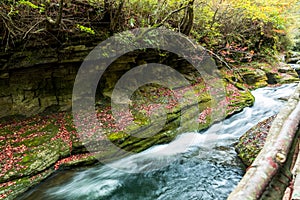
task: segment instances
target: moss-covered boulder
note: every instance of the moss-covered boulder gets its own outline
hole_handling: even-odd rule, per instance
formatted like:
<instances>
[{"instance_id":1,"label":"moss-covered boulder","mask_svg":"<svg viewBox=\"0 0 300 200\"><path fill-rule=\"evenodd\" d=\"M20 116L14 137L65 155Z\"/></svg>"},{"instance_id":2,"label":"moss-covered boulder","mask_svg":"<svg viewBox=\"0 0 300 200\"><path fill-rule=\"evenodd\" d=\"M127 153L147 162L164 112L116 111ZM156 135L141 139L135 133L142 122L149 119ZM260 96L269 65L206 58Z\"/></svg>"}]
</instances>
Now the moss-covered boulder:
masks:
<instances>
[{"instance_id":1,"label":"moss-covered boulder","mask_svg":"<svg viewBox=\"0 0 300 200\"><path fill-rule=\"evenodd\" d=\"M289 65L285 63L281 62L275 62L271 64L266 62L260 62L262 63L254 62L251 63L242 65L243 66L236 66L234 70L235 73L222 72L228 79L237 82L241 84L246 84L248 88L253 89L263 87L268 85L277 84L289 83L299 81L298 73Z\"/></svg>"},{"instance_id":2,"label":"moss-covered boulder","mask_svg":"<svg viewBox=\"0 0 300 200\"><path fill-rule=\"evenodd\" d=\"M238 155L246 166L250 166L259 153L263 147L270 128L272 123L276 116L277 115L274 115L260 122L245 133L239 140L239 141L235 147L236 151L237 151Z\"/></svg>"},{"instance_id":3,"label":"moss-covered boulder","mask_svg":"<svg viewBox=\"0 0 300 200\"><path fill-rule=\"evenodd\" d=\"M241 67L240 72L242 76L245 81L246 84L254 86L255 88L267 86L268 85L267 81L268 79L266 74L263 70L259 69L243 68L242 69Z\"/></svg>"},{"instance_id":4,"label":"moss-covered boulder","mask_svg":"<svg viewBox=\"0 0 300 200\"><path fill-rule=\"evenodd\" d=\"M262 63L256 64L256 68L257 67L265 72L267 77L267 83L270 84L278 84L289 83L297 81L299 81L298 75L296 71L289 65L283 62L277 62L270 64L266 63Z\"/></svg>"},{"instance_id":5,"label":"moss-covered boulder","mask_svg":"<svg viewBox=\"0 0 300 200\"><path fill-rule=\"evenodd\" d=\"M41 182L41 181L45 179L52 174L54 170L52 169L48 169L36 175L28 176L27 176L0 184L0 199L12 200L17 199L19 195L25 192L30 188Z\"/></svg>"}]
</instances>

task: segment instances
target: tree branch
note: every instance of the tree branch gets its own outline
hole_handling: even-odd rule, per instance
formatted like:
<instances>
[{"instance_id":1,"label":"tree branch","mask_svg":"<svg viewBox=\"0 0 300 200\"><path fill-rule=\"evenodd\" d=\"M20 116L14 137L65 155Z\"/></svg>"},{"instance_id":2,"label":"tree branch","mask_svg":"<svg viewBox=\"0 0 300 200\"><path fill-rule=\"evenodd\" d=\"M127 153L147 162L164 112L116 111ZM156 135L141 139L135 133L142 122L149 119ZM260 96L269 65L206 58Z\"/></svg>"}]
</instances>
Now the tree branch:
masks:
<instances>
[{"instance_id":1,"label":"tree branch","mask_svg":"<svg viewBox=\"0 0 300 200\"><path fill-rule=\"evenodd\" d=\"M124 5L125 1L123 0L121 0L118 7L117 11L113 14L114 13L111 13L111 17L110 27L111 31L115 31L115 29L118 24L117 20L120 18L122 11L122 9ZM111 12L112 12L112 10L110 11Z\"/></svg>"},{"instance_id":2,"label":"tree branch","mask_svg":"<svg viewBox=\"0 0 300 200\"><path fill-rule=\"evenodd\" d=\"M24 30L18 27L14 24L12 19L9 17L4 16L3 13L0 12L0 14L2 17L4 19L10 23L13 27L14 28L19 31L23 33L24 32L26 32ZM10 28L9 31L11 31Z\"/></svg>"},{"instance_id":3,"label":"tree branch","mask_svg":"<svg viewBox=\"0 0 300 200\"><path fill-rule=\"evenodd\" d=\"M151 31L160 27L163 26L163 25L172 15L177 13L184 9L185 9L190 5L187 5L183 6L169 13L160 23L156 24L155 24L150 28L149 28L144 31L138 36L137 35L136 41L143 37L144 35L150 31Z\"/></svg>"},{"instance_id":4,"label":"tree branch","mask_svg":"<svg viewBox=\"0 0 300 200\"><path fill-rule=\"evenodd\" d=\"M172 15L177 13L184 9L187 9L185 8L189 7L189 5L185 5L187 6L183 6L169 13L160 23L156 24L153 25L153 28L158 28L162 26Z\"/></svg>"},{"instance_id":5,"label":"tree branch","mask_svg":"<svg viewBox=\"0 0 300 200\"><path fill-rule=\"evenodd\" d=\"M60 25L62 19L63 7L63 0L60 0L59 5L59 11L55 21L50 17L46 14L46 18L47 20L51 25L58 26Z\"/></svg>"},{"instance_id":6,"label":"tree branch","mask_svg":"<svg viewBox=\"0 0 300 200\"><path fill-rule=\"evenodd\" d=\"M63 0L60 0L59 7L60 7L58 16L57 17L55 25L58 26L61 22L63 10Z\"/></svg>"},{"instance_id":7,"label":"tree branch","mask_svg":"<svg viewBox=\"0 0 300 200\"><path fill-rule=\"evenodd\" d=\"M180 29L182 29L182 31L181 32L186 35L188 35L189 34L191 30L193 25L194 14L193 3L194 5L194 0L190 0L188 3L188 5L186 9L185 14L183 18L181 23L180 24Z\"/></svg>"},{"instance_id":8,"label":"tree branch","mask_svg":"<svg viewBox=\"0 0 300 200\"><path fill-rule=\"evenodd\" d=\"M35 24L28 29L30 30L27 30L22 39L25 39L30 31L31 31L39 24L45 20L46 19L43 19L39 21Z\"/></svg>"}]
</instances>

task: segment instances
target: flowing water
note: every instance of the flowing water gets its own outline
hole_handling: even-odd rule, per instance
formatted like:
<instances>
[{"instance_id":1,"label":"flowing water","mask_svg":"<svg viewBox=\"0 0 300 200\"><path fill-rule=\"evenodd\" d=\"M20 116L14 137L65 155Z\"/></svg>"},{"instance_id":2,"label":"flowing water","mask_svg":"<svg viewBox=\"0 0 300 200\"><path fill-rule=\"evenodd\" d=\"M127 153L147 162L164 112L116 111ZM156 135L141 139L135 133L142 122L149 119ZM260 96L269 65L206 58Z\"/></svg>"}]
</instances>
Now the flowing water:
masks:
<instances>
[{"instance_id":1,"label":"flowing water","mask_svg":"<svg viewBox=\"0 0 300 200\"><path fill-rule=\"evenodd\" d=\"M234 188L242 177L245 169L238 158L234 149L234 145L240 136L257 123L277 113L285 102L283 99L287 98L293 91L297 84L289 84L274 88L269 87L258 89L252 92L256 99L254 106L250 108L246 108L241 112L213 126L207 130L199 133L195 132L185 133L169 144L155 146L141 153L130 156L117 161L112 164L115 168L104 165L99 165L89 168L74 170L62 171L54 175L38 186L25 194L21 199L32 199L37 200L41 199L52 200L80 200L87 199L94 200L98 199L125 200L194 200L198 199L209 200L226 199L229 194ZM164 161L168 160L168 165L156 170L148 170L150 165L157 165ZM128 171L134 172L139 171L145 173L129 173ZM118 170L121 166L124 170Z\"/></svg>"}]
</instances>

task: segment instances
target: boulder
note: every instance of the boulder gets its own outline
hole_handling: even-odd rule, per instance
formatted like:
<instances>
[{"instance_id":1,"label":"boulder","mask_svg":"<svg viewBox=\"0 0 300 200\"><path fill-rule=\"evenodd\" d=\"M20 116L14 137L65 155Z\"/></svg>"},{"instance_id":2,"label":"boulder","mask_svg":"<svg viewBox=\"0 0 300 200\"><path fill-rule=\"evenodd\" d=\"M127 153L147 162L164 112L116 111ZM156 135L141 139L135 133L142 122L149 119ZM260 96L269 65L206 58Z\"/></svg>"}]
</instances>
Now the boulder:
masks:
<instances>
[{"instance_id":1,"label":"boulder","mask_svg":"<svg viewBox=\"0 0 300 200\"><path fill-rule=\"evenodd\" d=\"M247 84L255 87L255 88L267 86L268 85L267 81L268 79L266 74L263 70L259 69L255 69L251 70L247 68L242 68L241 70L240 68L241 74L246 83Z\"/></svg>"},{"instance_id":2,"label":"boulder","mask_svg":"<svg viewBox=\"0 0 300 200\"><path fill-rule=\"evenodd\" d=\"M239 140L235 148L238 154L238 155L246 166L250 166L259 153L263 147L270 128L272 123L276 116L277 115L274 115L260 122L245 133Z\"/></svg>"}]
</instances>

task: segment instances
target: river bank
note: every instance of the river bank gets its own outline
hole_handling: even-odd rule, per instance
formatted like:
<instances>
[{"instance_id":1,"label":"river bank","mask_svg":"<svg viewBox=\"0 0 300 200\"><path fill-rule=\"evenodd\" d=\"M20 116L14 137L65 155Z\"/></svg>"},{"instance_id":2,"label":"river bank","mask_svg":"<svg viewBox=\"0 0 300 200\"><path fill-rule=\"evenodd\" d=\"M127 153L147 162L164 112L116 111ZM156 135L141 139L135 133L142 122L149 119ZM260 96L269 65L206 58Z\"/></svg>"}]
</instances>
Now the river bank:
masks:
<instances>
[{"instance_id":1,"label":"river bank","mask_svg":"<svg viewBox=\"0 0 300 200\"><path fill-rule=\"evenodd\" d=\"M54 54L56 58L60 52L59 60L45 59L50 54L38 54L32 57L36 50L28 51L25 57L18 57L19 51L11 53L6 64L10 72L2 71L1 79L6 84L0 85L3 97L3 101L8 102L3 104L0 138L1 157L0 192L2 198L13 199L46 178L57 170L69 167L95 164L99 159L109 161L114 153L113 159L118 158L118 152L109 148L108 142L128 152L138 153L156 144L164 144L173 141L177 136L185 131L180 127L187 127L191 130L198 131L206 129L212 124L241 111L245 108L253 105L254 99L248 88L252 89L266 86L270 84L282 84L298 80L298 76L294 70L284 63L250 63L230 69L221 66L218 72L221 77L215 83L221 82L221 87L224 91L221 101L214 97L218 96L209 89L218 87L213 82L208 84L202 78L187 62L179 61L175 55L157 55L158 52L137 52L124 56L114 63L100 82L96 112L99 122L95 129L101 128L105 133L106 140L99 139L94 143L83 145L74 125L71 111L70 113L72 89L80 62L91 49L80 46L71 45ZM110 105L110 100L114 86L122 74L137 64L156 62L170 65L183 74L190 82L189 86L171 91L167 88L150 85L141 88L134 94L130 107L132 113L119 113L126 118L121 127L115 124ZM125 132L129 130L135 132L146 129L145 134L150 134L149 130L151 113L162 106L166 112L166 123L163 129L156 134L146 138L132 137ZM195 104L199 111L197 120L187 124L181 124L182 110L186 116L195 116ZM92 151L86 148L94 145L103 148L98 151ZM193 100L179 104L178 99L183 98ZM127 122L132 120L138 125L132 126ZM40 60L45 60L41 65ZM73 56L63 56L68 54Z\"/></svg>"},{"instance_id":2,"label":"river bank","mask_svg":"<svg viewBox=\"0 0 300 200\"><path fill-rule=\"evenodd\" d=\"M1 168L1 197L9 199L13 199L25 191L50 175L57 170L72 166L90 165L98 161L94 155L89 153L76 134L76 130L72 121L72 114L69 112L60 112L62 113L47 115L39 115L23 120L19 120L1 123ZM145 139L129 138L120 131L107 132L107 136L110 141L118 145L131 152L139 152L156 144L171 142L180 132L175 128L179 125L180 115L176 110L171 110L169 122L164 130L152 137ZM228 83L228 94L235 93L234 97L230 98L230 101L226 111L227 115L241 111L244 107L252 105L254 99L250 93L245 91L240 91L232 85ZM196 130L200 130L208 127L211 123L207 111L208 100L204 101L207 96L202 92L199 101L202 105L202 114L199 119ZM102 107L98 109L100 123L108 128L113 125L111 113L109 107ZM107 156L100 153L100 156ZM142 121L142 118L136 120Z\"/></svg>"},{"instance_id":3,"label":"river bank","mask_svg":"<svg viewBox=\"0 0 300 200\"><path fill-rule=\"evenodd\" d=\"M89 153L76 134L76 130L73 124L71 112L62 112L61 113L48 115L37 115L31 118L2 122L1 125L1 138L2 159L1 188L0 193L2 198L13 199L46 178L57 170L64 169L70 167L89 165L96 163L99 157L94 154ZM126 138L122 132L112 132L107 135L111 142L124 147L133 152L139 152L156 144L167 143L172 141L181 132L176 132L176 119L180 119L180 114L176 114L176 108L173 112L172 119L165 130L154 137L146 140L141 140ZM227 83L227 90L228 100L226 113L228 117L234 113L239 112L245 107L252 105L254 99L249 92L240 90L230 83ZM197 101L203 105L202 112L199 117L198 130L202 130L208 127L212 123L209 119L209 114L205 110L208 100L203 90ZM98 108L99 114L99 120L108 127L111 124L107 120L112 118L109 107L101 107ZM203 85L201 83L194 85L194 89L203 89Z\"/></svg>"},{"instance_id":4,"label":"river bank","mask_svg":"<svg viewBox=\"0 0 300 200\"><path fill-rule=\"evenodd\" d=\"M238 143L236 146L236 150L238 153L243 162L246 166L250 166L261 150L263 148L271 126L273 122L276 117L276 115L274 115L263 121L262 121L253 127L249 130L240 138ZM300 54L296 52L290 52L286 61L299 75L300 59ZM290 96L287 96L282 98L282 100L288 100ZM283 70L282 68L281 71Z\"/></svg>"},{"instance_id":5,"label":"river bank","mask_svg":"<svg viewBox=\"0 0 300 200\"><path fill-rule=\"evenodd\" d=\"M215 124L209 129L198 132L188 132L178 136L172 142L162 145L157 145L145 151L116 161L109 165L97 165L84 169L63 171L57 173L51 178L29 192L21 198L22 200L45 199L81 199L85 198L98 199L146 199L172 199L176 198L183 199L189 199L200 197L207 199L225 199L237 184L245 172L245 168L236 155L234 145L240 136L251 127L263 119L275 115L286 102L280 99L293 92L296 84L289 84L276 87L271 87L261 88L253 91L256 101L252 107L245 108L242 112L234 115L219 123ZM157 170L146 170L153 166L162 166ZM129 173L144 169L143 173ZM76 187L76 192L69 192L75 189ZM167 167L162 167L167 163Z\"/></svg>"}]
</instances>

